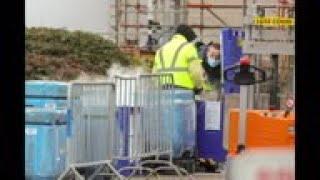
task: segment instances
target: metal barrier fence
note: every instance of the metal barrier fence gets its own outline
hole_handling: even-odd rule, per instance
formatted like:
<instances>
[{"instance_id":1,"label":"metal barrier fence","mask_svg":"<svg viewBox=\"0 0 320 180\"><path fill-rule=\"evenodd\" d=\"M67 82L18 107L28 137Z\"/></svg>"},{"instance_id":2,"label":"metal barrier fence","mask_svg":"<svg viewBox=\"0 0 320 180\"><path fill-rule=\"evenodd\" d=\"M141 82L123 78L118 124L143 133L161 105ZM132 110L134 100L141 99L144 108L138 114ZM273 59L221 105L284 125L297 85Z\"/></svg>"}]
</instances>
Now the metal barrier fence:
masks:
<instances>
[{"instance_id":1,"label":"metal barrier fence","mask_svg":"<svg viewBox=\"0 0 320 180\"><path fill-rule=\"evenodd\" d=\"M116 90L117 118L115 132L116 141L114 143L114 159L119 160L127 160L133 162L118 167L118 172L121 173L127 172L126 177L128 180L134 176L144 174L145 178L153 176L158 177L158 173L162 171L168 171L175 172L179 179L183 178L193 179L193 177L186 172L186 170L175 165L171 162L173 154L173 141L175 128L174 125L174 95L175 89L169 84L173 84L173 78L171 74L155 74L151 75L141 75L137 77L122 77L118 76L115 78ZM167 155L169 160L159 160L160 155ZM141 160L148 157L155 157L155 160ZM145 167L146 164L156 167L154 168Z\"/></svg>"},{"instance_id":2,"label":"metal barrier fence","mask_svg":"<svg viewBox=\"0 0 320 180\"><path fill-rule=\"evenodd\" d=\"M164 84L172 84L172 75L141 75L138 77L129 77L131 78L117 76L116 81L117 117L117 121L115 131L115 137L118 137L114 144L115 159L124 159L137 160L140 158L154 156L167 155L172 156L172 143L171 139L173 130L172 109L173 104L172 97L174 89L169 86L164 86Z\"/></svg>"},{"instance_id":3,"label":"metal barrier fence","mask_svg":"<svg viewBox=\"0 0 320 180\"><path fill-rule=\"evenodd\" d=\"M71 99L70 106L72 110L72 132L69 144L70 145L69 154L68 154L70 163L79 163L102 160L108 159L112 159L112 144L113 140L112 133L114 118L114 84L108 83L74 83L71 87Z\"/></svg>"},{"instance_id":4,"label":"metal barrier fence","mask_svg":"<svg viewBox=\"0 0 320 180\"><path fill-rule=\"evenodd\" d=\"M120 180L123 177L112 167L113 147L114 136L112 129L114 129L115 113L115 87L113 83L103 82L78 82L71 85L70 98L70 107L72 120L70 121L72 124L71 134L68 140L68 169L61 175L59 179L93 179L104 171L104 176L117 176ZM85 173L90 175L80 175L80 169L86 169Z\"/></svg>"},{"instance_id":5,"label":"metal barrier fence","mask_svg":"<svg viewBox=\"0 0 320 180\"><path fill-rule=\"evenodd\" d=\"M68 143L68 155L69 159L68 168L58 179L93 179L99 176L104 176L115 177L118 179L125 179L124 175L119 173L126 171L132 172L127 179L144 169L154 175L161 170L173 170L180 176L187 175L183 169L177 167L170 162L172 157L173 149L172 141L174 129L173 124L173 98L174 88L167 85L173 83L173 78L171 74L141 75L137 77L115 77L115 84L111 83L73 83L71 87L70 103L70 107L72 111L72 133ZM157 160L161 155L167 155L170 160L165 163L163 168L153 170L143 167L140 160L146 157L156 157L156 160L148 162L155 164L163 163L163 161ZM117 164L119 160L135 161L135 164ZM84 175L80 173L81 169L87 169Z\"/></svg>"}]
</instances>

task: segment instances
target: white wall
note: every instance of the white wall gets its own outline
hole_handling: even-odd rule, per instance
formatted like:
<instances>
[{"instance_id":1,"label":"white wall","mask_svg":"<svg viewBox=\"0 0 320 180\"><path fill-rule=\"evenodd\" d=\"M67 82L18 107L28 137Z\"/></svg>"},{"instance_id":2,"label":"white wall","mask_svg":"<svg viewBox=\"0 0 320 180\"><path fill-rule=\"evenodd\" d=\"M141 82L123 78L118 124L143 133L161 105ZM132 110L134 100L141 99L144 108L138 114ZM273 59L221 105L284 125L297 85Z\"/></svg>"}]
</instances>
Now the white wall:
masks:
<instances>
[{"instance_id":1,"label":"white wall","mask_svg":"<svg viewBox=\"0 0 320 180\"><path fill-rule=\"evenodd\" d=\"M107 0L26 0L25 4L26 16L26 27L37 27L41 26L57 28L65 28L69 30L80 30L100 33L104 33L109 29L108 24L108 19Z\"/></svg>"}]
</instances>

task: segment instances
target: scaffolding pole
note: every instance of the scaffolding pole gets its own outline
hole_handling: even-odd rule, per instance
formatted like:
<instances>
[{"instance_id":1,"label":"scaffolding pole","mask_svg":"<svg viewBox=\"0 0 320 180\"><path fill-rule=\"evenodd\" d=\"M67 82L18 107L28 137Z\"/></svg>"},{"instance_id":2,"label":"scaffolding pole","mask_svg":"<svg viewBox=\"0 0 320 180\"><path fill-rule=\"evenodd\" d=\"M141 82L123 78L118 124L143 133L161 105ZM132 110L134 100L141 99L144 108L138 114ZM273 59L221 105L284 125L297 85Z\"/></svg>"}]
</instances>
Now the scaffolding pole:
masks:
<instances>
[{"instance_id":1,"label":"scaffolding pole","mask_svg":"<svg viewBox=\"0 0 320 180\"><path fill-rule=\"evenodd\" d=\"M114 23L113 28L115 32L115 41L117 45L123 47L127 46L131 48L133 46L138 49L143 40L148 36L147 29L150 32L162 34L170 31L178 25L182 23L190 26L195 29L199 29L200 37L203 38L209 36L205 30L209 32L228 27L231 28L241 28L241 26L229 23L222 18L219 14L215 13L215 9L245 10L247 5L246 0L242 0L244 4L209 4L202 0L198 1L201 3L194 3L190 0L138 0L134 1L122 0L114 0L114 5L110 6L115 9L110 12L114 12ZM200 15L199 24L189 24L192 12L191 9L200 9ZM219 25L215 25L206 23L205 19L208 15L212 15L219 23ZM150 20L151 20L159 25L149 25Z\"/></svg>"}]
</instances>

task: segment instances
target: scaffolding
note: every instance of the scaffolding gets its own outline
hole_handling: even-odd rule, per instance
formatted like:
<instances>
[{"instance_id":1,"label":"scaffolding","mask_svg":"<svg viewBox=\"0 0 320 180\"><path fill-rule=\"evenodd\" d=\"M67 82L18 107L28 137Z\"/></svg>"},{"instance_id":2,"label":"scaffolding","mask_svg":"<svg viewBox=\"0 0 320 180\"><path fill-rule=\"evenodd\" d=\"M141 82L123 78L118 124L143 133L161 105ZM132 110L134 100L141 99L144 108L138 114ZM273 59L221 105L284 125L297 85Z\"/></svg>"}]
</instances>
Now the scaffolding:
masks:
<instances>
[{"instance_id":1,"label":"scaffolding","mask_svg":"<svg viewBox=\"0 0 320 180\"><path fill-rule=\"evenodd\" d=\"M179 24L188 24L197 32L201 39L213 39L203 32L206 31L216 31L225 27L240 28L242 19L240 19L238 24L227 22L221 16L221 10L227 9L229 14L234 14L233 10L242 11L245 16L246 0L243 0L243 4L215 4L215 0L151 0L115 0L109 4L109 13L111 13L110 24L114 31L113 35L116 43L122 50L132 53L139 51L155 51L160 46L169 40L169 39L174 32L174 28ZM211 16L214 18L212 23L207 16ZM194 17L199 13L200 17ZM220 10L220 14L216 12ZM149 40L152 44L148 44ZM146 47L148 46L153 46L150 48ZM219 35L216 35L218 40Z\"/></svg>"}]
</instances>

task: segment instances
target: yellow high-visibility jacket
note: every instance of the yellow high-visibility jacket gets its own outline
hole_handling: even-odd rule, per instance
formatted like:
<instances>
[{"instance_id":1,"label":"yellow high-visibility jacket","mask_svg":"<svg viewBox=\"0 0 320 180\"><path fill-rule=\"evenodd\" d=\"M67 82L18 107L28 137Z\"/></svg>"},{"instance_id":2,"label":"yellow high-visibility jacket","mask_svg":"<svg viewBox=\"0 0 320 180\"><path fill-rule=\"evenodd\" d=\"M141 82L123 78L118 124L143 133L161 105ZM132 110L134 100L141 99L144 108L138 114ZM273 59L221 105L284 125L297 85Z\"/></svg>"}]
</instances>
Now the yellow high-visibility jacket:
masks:
<instances>
[{"instance_id":1,"label":"yellow high-visibility jacket","mask_svg":"<svg viewBox=\"0 0 320 180\"><path fill-rule=\"evenodd\" d=\"M203 76L204 72L201 65L202 61L199 56L196 48L193 43L189 43L185 37L179 34L175 34L173 38L159 49L156 53L153 69L153 73L169 73L173 74L174 85L180 86L189 89L194 89L195 87L202 88L204 82L204 78Z\"/></svg>"}]
</instances>

